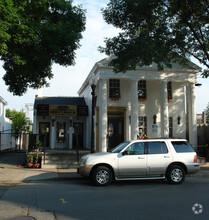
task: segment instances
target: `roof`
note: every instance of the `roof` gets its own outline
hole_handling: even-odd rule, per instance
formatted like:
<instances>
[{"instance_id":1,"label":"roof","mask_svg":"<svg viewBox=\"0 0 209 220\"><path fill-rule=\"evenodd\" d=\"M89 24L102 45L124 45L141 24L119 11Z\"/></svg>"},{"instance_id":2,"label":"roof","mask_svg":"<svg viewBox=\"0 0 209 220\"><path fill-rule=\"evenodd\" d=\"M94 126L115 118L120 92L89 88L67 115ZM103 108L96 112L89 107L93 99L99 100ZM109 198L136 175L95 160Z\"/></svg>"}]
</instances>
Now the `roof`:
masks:
<instances>
[{"instance_id":1,"label":"roof","mask_svg":"<svg viewBox=\"0 0 209 220\"><path fill-rule=\"evenodd\" d=\"M37 105L71 105L82 106L86 106L86 103L84 98L82 97L63 97L59 96L61 97L36 97L35 100L34 104L34 108L37 109Z\"/></svg>"},{"instance_id":2,"label":"roof","mask_svg":"<svg viewBox=\"0 0 209 220\"><path fill-rule=\"evenodd\" d=\"M5 105L9 104L0 96L0 102L4 104Z\"/></svg>"},{"instance_id":3,"label":"roof","mask_svg":"<svg viewBox=\"0 0 209 220\"><path fill-rule=\"evenodd\" d=\"M180 70L190 69L194 70L201 71L201 67L200 67L194 63L189 60L188 59L188 63L186 65L182 65L177 63L172 63L172 67L171 69L182 69ZM96 62L96 66L97 65L101 67L104 66L102 67L107 67L109 66L110 68L109 64L112 60L116 58L116 56L112 55L110 56L109 56L105 58L100 60L101 61ZM136 67L136 71L137 69L148 68L153 68L158 69L157 64L153 62L152 64L148 66ZM164 69L169 69L165 65ZM112 65L111 68L113 68Z\"/></svg>"}]
</instances>

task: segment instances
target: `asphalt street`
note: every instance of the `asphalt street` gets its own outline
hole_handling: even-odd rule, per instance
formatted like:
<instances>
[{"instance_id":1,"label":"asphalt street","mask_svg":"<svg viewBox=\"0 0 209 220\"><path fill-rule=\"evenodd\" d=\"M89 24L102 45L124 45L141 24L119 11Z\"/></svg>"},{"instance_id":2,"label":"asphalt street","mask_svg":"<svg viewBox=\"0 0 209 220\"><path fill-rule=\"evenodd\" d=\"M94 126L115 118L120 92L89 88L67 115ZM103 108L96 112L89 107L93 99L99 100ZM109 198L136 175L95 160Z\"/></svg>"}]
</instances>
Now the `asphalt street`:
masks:
<instances>
[{"instance_id":1,"label":"asphalt street","mask_svg":"<svg viewBox=\"0 0 209 220\"><path fill-rule=\"evenodd\" d=\"M198 174L187 176L185 182L180 185L171 185L164 181L116 181L106 187L93 187L87 178L85 179L76 174L75 170L53 169L49 170L18 168L20 160L16 158L17 160L11 164L3 162L2 155L0 155L0 220L8 219L13 220L33 219L42 220L59 220L82 219L87 220L102 219L144 219L166 219L170 220L175 219L208 219L209 213L209 168L204 166ZM21 157L19 154L14 157Z\"/></svg>"}]
</instances>

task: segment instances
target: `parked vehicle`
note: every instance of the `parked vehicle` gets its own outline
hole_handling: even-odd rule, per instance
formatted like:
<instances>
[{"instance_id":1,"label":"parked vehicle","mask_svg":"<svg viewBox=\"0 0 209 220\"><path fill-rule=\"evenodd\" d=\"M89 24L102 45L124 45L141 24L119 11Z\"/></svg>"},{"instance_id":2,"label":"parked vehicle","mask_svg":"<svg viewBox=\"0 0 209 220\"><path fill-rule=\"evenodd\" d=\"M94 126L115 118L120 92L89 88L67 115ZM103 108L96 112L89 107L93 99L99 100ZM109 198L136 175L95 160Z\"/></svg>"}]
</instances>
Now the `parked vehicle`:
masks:
<instances>
[{"instance_id":1,"label":"parked vehicle","mask_svg":"<svg viewBox=\"0 0 209 220\"><path fill-rule=\"evenodd\" d=\"M120 144L110 152L84 155L81 159L79 164L78 171L79 175L90 177L90 178L94 185L104 186L110 184L114 180L127 180L150 179L167 179L170 184L179 184L183 182L186 174L198 172L200 168L199 164L197 161L197 156L192 147L186 140L180 139L144 139L146 140L127 141Z\"/></svg>"}]
</instances>

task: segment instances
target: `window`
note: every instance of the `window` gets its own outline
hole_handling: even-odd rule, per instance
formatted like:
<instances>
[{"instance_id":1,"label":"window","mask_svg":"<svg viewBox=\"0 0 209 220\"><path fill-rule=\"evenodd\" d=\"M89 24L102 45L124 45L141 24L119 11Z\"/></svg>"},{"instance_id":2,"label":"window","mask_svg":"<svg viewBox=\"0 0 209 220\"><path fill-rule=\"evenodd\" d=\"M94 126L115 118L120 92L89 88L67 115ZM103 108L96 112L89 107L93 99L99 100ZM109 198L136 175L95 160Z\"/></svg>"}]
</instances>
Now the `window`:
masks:
<instances>
[{"instance_id":1,"label":"window","mask_svg":"<svg viewBox=\"0 0 209 220\"><path fill-rule=\"evenodd\" d=\"M166 144L163 142L148 142L148 154L161 154L168 153L168 150Z\"/></svg>"},{"instance_id":2,"label":"window","mask_svg":"<svg viewBox=\"0 0 209 220\"><path fill-rule=\"evenodd\" d=\"M120 80L118 79L110 79L109 82L109 97L112 98L118 98L119 100L120 96Z\"/></svg>"},{"instance_id":3,"label":"window","mask_svg":"<svg viewBox=\"0 0 209 220\"><path fill-rule=\"evenodd\" d=\"M173 98L172 95L172 86L171 82L168 82L167 85L167 90L168 98L168 102L171 102Z\"/></svg>"},{"instance_id":4,"label":"window","mask_svg":"<svg viewBox=\"0 0 209 220\"><path fill-rule=\"evenodd\" d=\"M169 117L169 137L172 138L173 136L173 117Z\"/></svg>"},{"instance_id":5,"label":"window","mask_svg":"<svg viewBox=\"0 0 209 220\"><path fill-rule=\"evenodd\" d=\"M142 101L146 100L146 95L147 97L146 90L146 81L144 80L140 80L138 83L138 97L139 101Z\"/></svg>"},{"instance_id":6,"label":"window","mask_svg":"<svg viewBox=\"0 0 209 220\"><path fill-rule=\"evenodd\" d=\"M138 142L136 143L135 143L130 146L126 149L127 154L130 155L139 155L144 154L144 142Z\"/></svg>"},{"instance_id":7,"label":"window","mask_svg":"<svg viewBox=\"0 0 209 220\"><path fill-rule=\"evenodd\" d=\"M58 122L57 125L57 133L56 131L57 135L57 140L58 142L62 142L62 144L65 140L65 136L66 128L65 129L66 125L65 127L65 122L62 123Z\"/></svg>"},{"instance_id":8,"label":"window","mask_svg":"<svg viewBox=\"0 0 209 220\"><path fill-rule=\"evenodd\" d=\"M173 146L176 152L178 153L193 152L194 152L193 148L192 147L188 142L182 141L177 141L179 142L175 141L172 141Z\"/></svg>"},{"instance_id":9,"label":"window","mask_svg":"<svg viewBox=\"0 0 209 220\"><path fill-rule=\"evenodd\" d=\"M147 135L147 117L139 116L138 121L139 132L139 136L143 136Z\"/></svg>"}]
</instances>

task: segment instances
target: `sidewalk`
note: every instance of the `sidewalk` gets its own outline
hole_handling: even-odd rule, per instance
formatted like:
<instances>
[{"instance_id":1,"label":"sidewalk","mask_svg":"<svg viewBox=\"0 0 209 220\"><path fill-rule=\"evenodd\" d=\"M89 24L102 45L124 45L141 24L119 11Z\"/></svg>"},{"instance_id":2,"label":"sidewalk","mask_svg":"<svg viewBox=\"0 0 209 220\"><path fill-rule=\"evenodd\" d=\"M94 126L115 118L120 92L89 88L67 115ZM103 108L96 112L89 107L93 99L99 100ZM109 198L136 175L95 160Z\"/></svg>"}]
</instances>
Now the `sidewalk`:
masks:
<instances>
[{"instance_id":1,"label":"sidewalk","mask_svg":"<svg viewBox=\"0 0 209 220\"><path fill-rule=\"evenodd\" d=\"M23 183L27 183L35 181L48 180L73 180L81 178L76 169L31 169L27 168L11 167L6 167L4 168L0 168L0 185L5 185L9 186L22 184ZM200 171L198 173L194 174L189 174L188 177L205 178L209 178L209 167L201 167Z\"/></svg>"}]
</instances>

